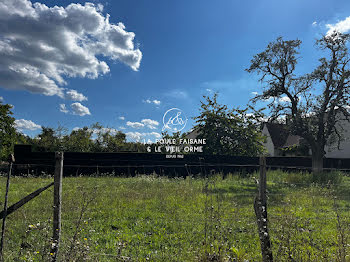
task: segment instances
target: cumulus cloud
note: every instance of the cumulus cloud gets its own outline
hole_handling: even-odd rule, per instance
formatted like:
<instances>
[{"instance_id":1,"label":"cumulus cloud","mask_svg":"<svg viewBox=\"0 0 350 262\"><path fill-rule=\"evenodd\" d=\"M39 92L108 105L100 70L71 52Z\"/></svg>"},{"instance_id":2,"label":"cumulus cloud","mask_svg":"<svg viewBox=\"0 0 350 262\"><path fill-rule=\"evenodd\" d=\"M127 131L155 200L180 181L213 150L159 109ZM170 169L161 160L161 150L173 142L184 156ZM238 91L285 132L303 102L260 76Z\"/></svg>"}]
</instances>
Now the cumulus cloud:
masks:
<instances>
[{"instance_id":1,"label":"cumulus cloud","mask_svg":"<svg viewBox=\"0 0 350 262\"><path fill-rule=\"evenodd\" d=\"M29 130L33 131L41 128L41 126L37 124L30 120L20 119L16 120L15 121L15 125L17 129L21 131L25 130Z\"/></svg>"},{"instance_id":2,"label":"cumulus cloud","mask_svg":"<svg viewBox=\"0 0 350 262\"><path fill-rule=\"evenodd\" d=\"M4 99L1 95L0 97L0 102L3 102L4 100Z\"/></svg>"},{"instance_id":3,"label":"cumulus cloud","mask_svg":"<svg viewBox=\"0 0 350 262\"><path fill-rule=\"evenodd\" d=\"M160 123L156 121L151 119L144 119L140 121L142 122L135 122L127 121L126 125L132 128L139 129L146 127L152 129L156 129L159 124Z\"/></svg>"},{"instance_id":4,"label":"cumulus cloud","mask_svg":"<svg viewBox=\"0 0 350 262\"><path fill-rule=\"evenodd\" d=\"M131 140L138 141L140 141L142 139L143 135L142 133L136 132L127 132L126 135L127 138Z\"/></svg>"},{"instance_id":5,"label":"cumulus cloud","mask_svg":"<svg viewBox=\"0 0 350 262\"><path fill-rule=\"evenodd\" d=\"M159 105L161 104L161 101L159 100L153 99L155 100L146 99L148 100L143 100L144 103L152 104Z\"/></svg>"},{"instance_id":6,"label":"cumulus cloud","mask_svg":"<svg viewBox=\"0 0 350 262\"><path fill-rule=\"evenodd\" d=\"M127 132L126 135L127 139L129 139L138 142L147 137L157 138L161 138L162 137L160 133L154 132L147 133L133 132ZM150 139L148 139L148 142L150 142Z\"/></svg>"},{"instance_id":7,"label":"cumulus cloud","mask_svg":"<svg viewBox=\"0 0 350 262\"><path fill-rule=\"evenodd\" d=\"M290 102L290 101L289 97L285 96L284 96L280 98L279 97L279 102Z\"/></svg>"},{"instance_id":8,"label":"cumulus cloud","mask_svg":"<svg viewBox=\"0 0 350 262\"><path fill-rule=\"evenodd\" d=\"M326 27L328 28L327 35L329 35L333 33L335 31L337 31L341 33L347 33L350 29L350 16L346 18L345 19L338 22L334 24L327 24Z\"/></svg>"},{"instance_id":9,"label":"cumulus cloud","mask_svg":"<svg viewBox=\"0 0 350 262\"><path fill-rule=\"evenodd\" d=\"M313 27L317 26L317 22L315 20L312 24Z\"/></svg>"},{"instance_id":10,"label":"cumulus cloud","mask_svg":"<svg viewBox=\"0 0 350 262\"><path fill-rule=\"evenodd\" d=\"M1 0L0 7L0 87L9 89L24 90L49 96L70 97L77 101L87 100L83 95L71 90L65 94L63 86L67 84L65 78L74 77L90 78L94 79L109 72L109 67L103 58L122 62L137 72L143 55L140 50L134 46L135 33L126 31L123 23L114 24L110 22L110 16L101 14L103 7L92 3L78 4L72 3L65 7L59 6L49 7L44 4L32 2L28 0Z\"/></svg>"},{"instance_id":11,"label":"cumulus cloud","mask_svg":"<svg viewBox=\"0 0 350 262\"><path fill-rule=\"evenodd\" d=\"M156 138L160 138L163 136L159 133L155 132L153 132L149 133L150 136L154 136Z\"/></svg>"},{"instance_id":12,"label":"cumulus cloud","mask_svg":"<svg viewBox=\"0 0 350 262\"><path fill-rule=\"evenodd\" d=\"M67 113L69 112L68 109L67 109L65 104L61 104L59 105L60 109L60 112Z\"/></svg>"},{"instance_id":13,"label":"cumulus cloud","mask_svg":"<svg viewBox=\"0 0 350 262\"><path fill-rule=\"evenodd\" d=\"M87 115L91 115L91 114L88 108L84 106L81 103L77 102L72 104L71 103L72 113L75 115L83 116Z\"/></svg>"},{"instance_id":14,"label":"cumulus cloud","mask_svg":"<svg viewBox=\"0 0 350 262\"><path fill-rule=\"evenodd\" d=\"M160 100L156 100L156 99L152 101L155 105L160 105L161 101Z\"/></svg>"},{"instance_id":15,"label":"cumulus cloud","mask_svg":"<svg viewBox=\"0 0 350 262\"><path fill-rule=\"evenodd\" d=\"M159 124L160 123L154 120L148 119L144 119L140 122L149 128L152 129L156 129Z\"/></svg>"},{"instance_id":16,"label":"cumulus cloud","mask_svg":"<svg viewBox=\"0 0 350 262\"><path fill-rule=\"evenodd\" d=\"M77 101L81 102L84 101L88 100L87 97L82 94L77 92L77 90L75 90L71 89L71 90L66 91L66 95L65 97L70 100Z\"/></svg>"},{"instance_id":17,"label":"cumulus cloud","mask_svg":"<svg viewBox=\"0 0 350 262\"><path fill-rule=\"evenodd\" d=\"M126 125L132 128L139 129L144 127L145 126L144 124L139 122L135 122L127 121Z\"/></svg>"},{"instance_id":18,"label":"cumulus cloud","mask_svg":"<svg viewBox=\"0 0 350 262\"><path fill-rule=\"evenodd\" d=\"M120 116L119 119L120 120L125 120L125 117L124 116Z\"/></svg>"}]
</instances>

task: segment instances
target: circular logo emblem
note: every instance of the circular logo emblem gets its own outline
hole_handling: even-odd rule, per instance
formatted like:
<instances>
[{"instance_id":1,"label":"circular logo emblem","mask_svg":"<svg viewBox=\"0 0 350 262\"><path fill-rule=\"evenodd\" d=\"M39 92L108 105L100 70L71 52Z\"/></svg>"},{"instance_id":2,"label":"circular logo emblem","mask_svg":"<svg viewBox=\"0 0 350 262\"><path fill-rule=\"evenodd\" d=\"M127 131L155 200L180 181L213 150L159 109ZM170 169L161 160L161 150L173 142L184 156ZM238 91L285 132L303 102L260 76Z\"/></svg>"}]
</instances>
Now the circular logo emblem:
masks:
<instances>
[{"instance_id":1,"label":"circular logo emblem","mask_svg":"<svg viewBox=\"0 0 350 262\"><path fill-rule=\"evenodd\" d=\"M163 118L163 127L162 131L168 130L172 132L178 132L184 129L186 125L188 120L185 114L181 109L175 108L170 108L172 109L167 110L164 115Z\"/></svg>"}]
</instances>

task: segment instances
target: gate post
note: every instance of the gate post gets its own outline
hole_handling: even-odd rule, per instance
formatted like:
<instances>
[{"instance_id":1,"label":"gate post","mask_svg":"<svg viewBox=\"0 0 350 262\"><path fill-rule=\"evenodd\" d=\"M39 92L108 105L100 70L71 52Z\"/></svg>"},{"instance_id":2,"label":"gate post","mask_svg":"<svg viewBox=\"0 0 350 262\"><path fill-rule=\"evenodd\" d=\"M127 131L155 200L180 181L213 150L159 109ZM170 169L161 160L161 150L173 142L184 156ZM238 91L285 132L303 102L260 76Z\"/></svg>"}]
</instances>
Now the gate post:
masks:
<instances>
[{"instance_id":1,"label":"gate post","mask_svg":"<svg viewBox=\"0 0 350 262\"><path fill-rule=\"evenodd\" d=\"M57 259L59 248L61 228L61 205L62 197L61 199L62 192L62 188L63 166L63 152L56 152L55 155L55 162L54 185L54 204L53 209L54 207L53 214L53 236L51 250L52 262L57 261Z\"/></svg>"}]
</instances>

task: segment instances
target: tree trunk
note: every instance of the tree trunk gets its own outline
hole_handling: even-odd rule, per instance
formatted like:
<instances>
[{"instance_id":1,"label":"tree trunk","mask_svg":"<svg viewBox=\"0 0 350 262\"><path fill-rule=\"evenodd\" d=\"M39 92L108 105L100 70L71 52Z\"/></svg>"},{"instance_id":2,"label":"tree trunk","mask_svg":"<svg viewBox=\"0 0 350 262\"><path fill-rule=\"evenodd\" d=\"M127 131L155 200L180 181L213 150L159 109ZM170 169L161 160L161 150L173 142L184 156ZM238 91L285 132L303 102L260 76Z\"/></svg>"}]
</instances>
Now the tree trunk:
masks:
<instances>
[{"instance_id":1,"label":"tree trunk","mask_svg":"<svg viewBox=\"0 0 350 262\"><path fill-rule=\"evenodd\" d=\"M312 172L316 174L319 173L323 172L323 162L324 152L323 148L318 147L313 149L312 150Z\"/></svg>"}]
</instances>

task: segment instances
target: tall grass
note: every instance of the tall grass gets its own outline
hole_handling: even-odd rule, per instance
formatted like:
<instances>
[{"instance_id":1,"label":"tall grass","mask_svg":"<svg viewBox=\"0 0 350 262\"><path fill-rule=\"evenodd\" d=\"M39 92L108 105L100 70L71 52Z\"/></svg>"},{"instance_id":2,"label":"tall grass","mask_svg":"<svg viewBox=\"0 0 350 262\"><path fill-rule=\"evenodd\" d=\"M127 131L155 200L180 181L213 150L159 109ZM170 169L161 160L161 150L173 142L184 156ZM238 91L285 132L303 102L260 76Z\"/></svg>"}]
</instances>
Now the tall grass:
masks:
<instances>
[{"instance_id":1,"label":"tall grass","mask_svg":"<svg viewBox=\"0 0 350 262\"><path fill-rule=\"evenodd\" d=\"M59 257L64 261L123 261L261 261L259 241L253 206L253 201L257 190L256 181L258 174L247 175L229 174L224 179L221 173L207 178L172 178L160 177L155 174L151 176L140 176L132 178L120 177L71 177L63 179L62 239ZM342 261L349 258L349 242L345 236L349 235L350 179L342 174L328 174L321 178L317 178L305 173L287 173L276 170L267 173L269 229L271 235L273 252L276 261ZM48 261L50 257L50 238L52 234L52 214L53 192L49 189L8 217L5 246L5 261ZM53 178L29 178L16 177L11 180L9 204L17 201L34 190L51 182ZM0 201L4 197L5 177L0 177Z\"/></svg>"}]
</instances>

